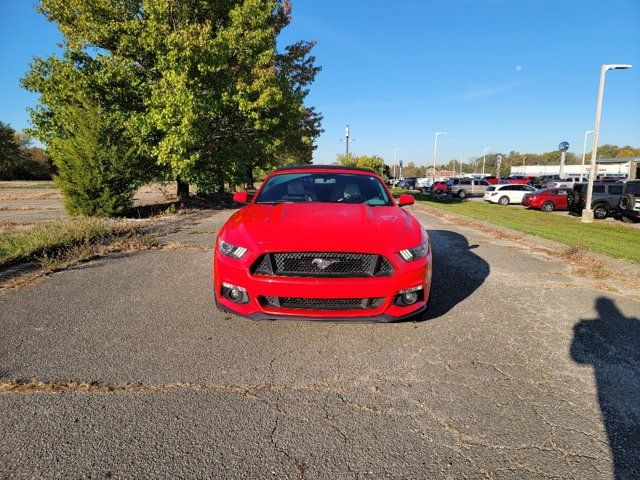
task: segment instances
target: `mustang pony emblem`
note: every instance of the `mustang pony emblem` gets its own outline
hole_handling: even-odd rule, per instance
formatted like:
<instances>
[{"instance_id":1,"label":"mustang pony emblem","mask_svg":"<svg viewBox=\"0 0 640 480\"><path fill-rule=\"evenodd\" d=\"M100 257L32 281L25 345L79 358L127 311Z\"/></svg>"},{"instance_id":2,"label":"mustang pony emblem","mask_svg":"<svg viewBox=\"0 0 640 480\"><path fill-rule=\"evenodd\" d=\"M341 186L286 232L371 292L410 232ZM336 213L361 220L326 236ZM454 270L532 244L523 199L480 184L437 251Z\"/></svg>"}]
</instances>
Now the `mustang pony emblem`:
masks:
<instances>
[{"instance_id":1,"label":"mustang pony emblem","mask_svg":"<svg viewBox=\"0 0 640 480\"><path fill-rule=\"evenodd\" d=\"M311 263L315 266L322 270L323 270L334 264L339 262L339 260L326 259L320 258L314 258Z\"/></svg>"}]
</instances>

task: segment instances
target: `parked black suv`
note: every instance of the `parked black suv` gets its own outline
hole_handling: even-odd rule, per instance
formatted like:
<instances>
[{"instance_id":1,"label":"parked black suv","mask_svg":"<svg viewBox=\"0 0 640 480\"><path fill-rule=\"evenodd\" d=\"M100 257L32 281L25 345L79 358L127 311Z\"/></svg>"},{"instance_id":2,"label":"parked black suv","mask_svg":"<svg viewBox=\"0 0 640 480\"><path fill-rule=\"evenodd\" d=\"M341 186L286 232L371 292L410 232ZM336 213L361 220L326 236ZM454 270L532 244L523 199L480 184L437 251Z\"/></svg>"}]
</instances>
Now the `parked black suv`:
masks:
<instances>
[{"instance_id":1,"label":"parked black suv","mask_svg":"<svg viewBox=\"0 0 640 480\"><path fill-rule=\"evenodd\" d=\"M624 221L628 221L636 223L640 222L640 180L631 180L626 183L624 191L617 206L616 217Z\"/></svg>"},{"instance_id":2,"label":"parked black suv","mask_svg":"<svg viewBox=\"0 0 640 480\"><path fill-rule=\"evenodd\" d=\"M621 199L625 185L620 183L606 183L594 182L591 206L595 219L603 219L616 211ZM579 183L574 186L567 198L569 210L576 213L580 213L585 207L588 183Z\"/></svg>"},{"instance_id":3,"label":"parked black suv","mask_svg":"<svg viewBox=\"0 0 640 480\"><path fill-rule=\"evenodd\" d=\"M416 190L417 178L415 177L408 177L399 181L397 185L398 188L402 188L412 190Z\"/></svg>"}]
</instances>

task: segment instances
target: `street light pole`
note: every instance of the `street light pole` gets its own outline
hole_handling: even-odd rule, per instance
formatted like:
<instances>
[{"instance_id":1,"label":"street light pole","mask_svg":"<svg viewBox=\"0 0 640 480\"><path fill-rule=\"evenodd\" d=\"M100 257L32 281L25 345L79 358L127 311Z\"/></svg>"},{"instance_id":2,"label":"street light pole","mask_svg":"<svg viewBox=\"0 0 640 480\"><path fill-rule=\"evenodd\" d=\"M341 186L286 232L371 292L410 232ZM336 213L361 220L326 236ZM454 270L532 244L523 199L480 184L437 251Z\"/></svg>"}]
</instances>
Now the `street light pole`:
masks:
<instances>
[{"instance_id":1,"label":"street light pole","mask_svg":"<svg viewBox=\"0 0 640 480\"><path fill-rule=\"evenodd\" d=\"M394 173L394 177L396 177L395 175L395 171L397 159L397 152L399 148L398 147L394 147L394 158L393 162Z\"/></svg>"},{"instance_id":2,"label":"street light pole","mask_svg":"<svg viewBox=\"0 0 640 480\"><path fill-rule=\"evenodd\" d=\"M585 165L586 151L587 139L588 135L594 133L594 131L590 130L586 131L585 130L583 149L582 161L581 165L580 178L580 182L583 182L584 176L584 169Z\"/></svg>"},{"instance_id":3,"label":"street light pole","mask_svg":"<svg viewBox=\"0 0 640 480\"><path fill-rule=\"evenodd\" d=\"M436 169L437 149L438 137L440 135L446 135L447 133L448 132L441 131L436 131L435 133L434 140L434 144L433 165L433 182L432 186L435 183Z\"/></svg>"},{"instance_id":4,"label":"street light pole","mask_svg":"<svg viewBox=\"0 0 640 480\"><path fill-rule=\"evenodd\" d=\"M350 133L350 129L349 125L346 125L345 131L346 137L346 155L348 158L349 154L349 143Z\"/></svg>"},{"instance_id":5,"label":"street light pole","mask_svg":"<svg viewBox=\"0 0 640 480\"><path fill-rule=\"evenodd\" d=\"M482 173L483 177L485 175L485 171L486 153L491 150L492 150L492 147L485 147L483 151L483 158Z\"/></svg>"},{"instance_id":6,"label":"street light pole","mask_svg":"<svg viewBox=\"0 0 640 480\"><path fill-rule=\"evenodd\" d=\"M624 69L632 68L632 65L624 64L603 64L601 68L597 104L595 121L592 148L590 172L588 183L587 195L585 208L583 210L581 220L584 223L592 223L594 218L593 210L591 208L593 189L593 184L597 171L596 163L597 157L597 149L601 116L606 74L607 70Z\"/></svg>"}]
</instances>

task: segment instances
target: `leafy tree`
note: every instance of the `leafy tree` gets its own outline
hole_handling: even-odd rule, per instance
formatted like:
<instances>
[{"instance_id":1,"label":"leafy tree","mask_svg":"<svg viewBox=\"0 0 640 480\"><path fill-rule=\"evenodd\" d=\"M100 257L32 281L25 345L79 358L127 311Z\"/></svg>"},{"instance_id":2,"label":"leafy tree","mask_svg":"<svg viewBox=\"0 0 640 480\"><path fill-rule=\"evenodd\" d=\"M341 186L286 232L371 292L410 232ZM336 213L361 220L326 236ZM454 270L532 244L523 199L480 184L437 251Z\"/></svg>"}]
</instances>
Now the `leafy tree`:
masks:
<instances>
[{"instance_id":1,"label":"leafy tree","mask_svg":"<svg viewBox=\"0 0 640 480\"><path fill-rule=\"evenodd\" d=\"M10 125L0 122L0 179L7 180L15 179L15 173L23 155L21 147L15 131Z\"/></svg>"},{"instance_id":2,"label":"leafy tree","mask_svg":"<svg viewBox=\"0 0 640 480\"><path fill-rule=\"evenodd\" d=\"M285 0L130 0L115 2L103 0L43 0L40 9L49 20L56 22L65 37L64 55L35 60L23 84L30 90L41 94L41 105L32 111L34 134L46 144L66 131L58 113L64 106L75 103L80 95L87 94L92 102L100 106L105 122L122 133L122 141L131 145L131 160L144 171L149 158L161 166L155 172L196 184L200 193L245 181L251 183L254 170L267 169L284 161L310 162L315 139L320 132L320 115L304 104L310 84L319 70L310 54L313 43L299 42L277 51L276 38L291 19L291 4Z\"/></svg>"},{"instance_id":3,"label":"leafy tree","mask_svg":"<svg viewBox=\"0 0 640 480\"><path fill-rule=\"evenodd\" d=\"M22 132L17 132L8 125L0 122L0 180L50 180L54 171L50 157L44 153L42 149L31 146L32 142L30 137L26 134Z\"/></svg>"},{"instance_id":4,"label":"leafy tree","mask_svg":"<svg viewBox=\"0 0 640 480\"><path fill-rule=\"evenodd\" d=\"M336 164L343 166L365 168L373 171L384 177L385 172L389 172L389 168L385 164L383 158L377 155L370 156L364 155L356 155L349 153L351 154L338 154Z\"/></svg>"},{"instance_id":5,"label":"leafy tree","mask_svg":"<svg viewBox=\"0 0 640 480\"><path fill-rule=\"evenodd\" d=\"M65 198L65 206L69 213L97 216L113 216L122 214L131 207L134 191L146 182L146 175L137 168L134 149L127 143L121 141L123 132L109 124L101 107L86 101L85 105L72 106L58 112L59 120L68 128L63 134L52 138L49 149L59 171L55 179Z\"/></svg>"},{"instance_id":6,"label":"leafy tree","mask_svg":"<svg viewBox=\"0 0 640 480\"><path fill-rule=\"evenodd\" d=\"M347 167L356 167L358 162L358 157L355 155L351 153L347 154L338 154L336 163L339 165Z\"/></svg>"},{"instance_id":7,"label":"leafy tree","mask_svg":"<svg viewBox=\"0 0 640 480\"><path fill-rule=\"evenodd\" d=\"M358 157L357 163L357 167L370 169L380 175L384 175L384 168L385 166L383 158L377 155L370 156L362 155Z\"/></svg>"},{"instance_id":8,"label":"leafy tree","mask_svg":"<svg viewBox=\"0 0 640 480\"><path fill-rule=\"evenodd\" d=\"M638 155L639 153L634 149L628 146L624 146L616 155L615 158L625 158L634 157Z\"/></svg>"}]
</instances>

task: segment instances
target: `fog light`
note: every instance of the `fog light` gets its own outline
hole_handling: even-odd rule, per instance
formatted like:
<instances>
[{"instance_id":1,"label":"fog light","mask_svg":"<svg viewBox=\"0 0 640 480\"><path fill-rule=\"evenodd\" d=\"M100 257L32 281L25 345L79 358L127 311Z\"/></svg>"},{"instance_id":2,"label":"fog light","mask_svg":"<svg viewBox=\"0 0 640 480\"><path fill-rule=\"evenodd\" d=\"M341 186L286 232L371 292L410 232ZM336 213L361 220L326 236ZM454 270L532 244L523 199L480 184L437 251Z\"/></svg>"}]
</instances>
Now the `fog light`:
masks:
<instances>
[{"instance_id":1,"label":"fog light","mask_svg":"<svg viewBox=\"0 0 640 480\"><path fill-rule=\"evenodd\" d=\"M224 282L222 285L222 295L232 301L239 304L248 303L249 299L246 289L235 285Z\"/></svg>"},{"instance_id":2,"label":"fog light","mask_svg":"<svg viewBox=\"0 0 640 480\"><path fill-rule=\"evenodd\" d=\"M423 285L419 285L412 288L401 290L396 297L395 304L401 306L407 306L412 305L424 298Z\"/></svg>"},{"instance_id":3,"label":"fog light","mask_svg":"<svg viewBox=\"0 0 640 480\"><path fill-rule=\"evenodd\" d=\"M405 304L408 305L414 304L417 301L418 297L418 293L416 292L410 292L402 295L402 299Z\"/></svg>"}]
</instances>

